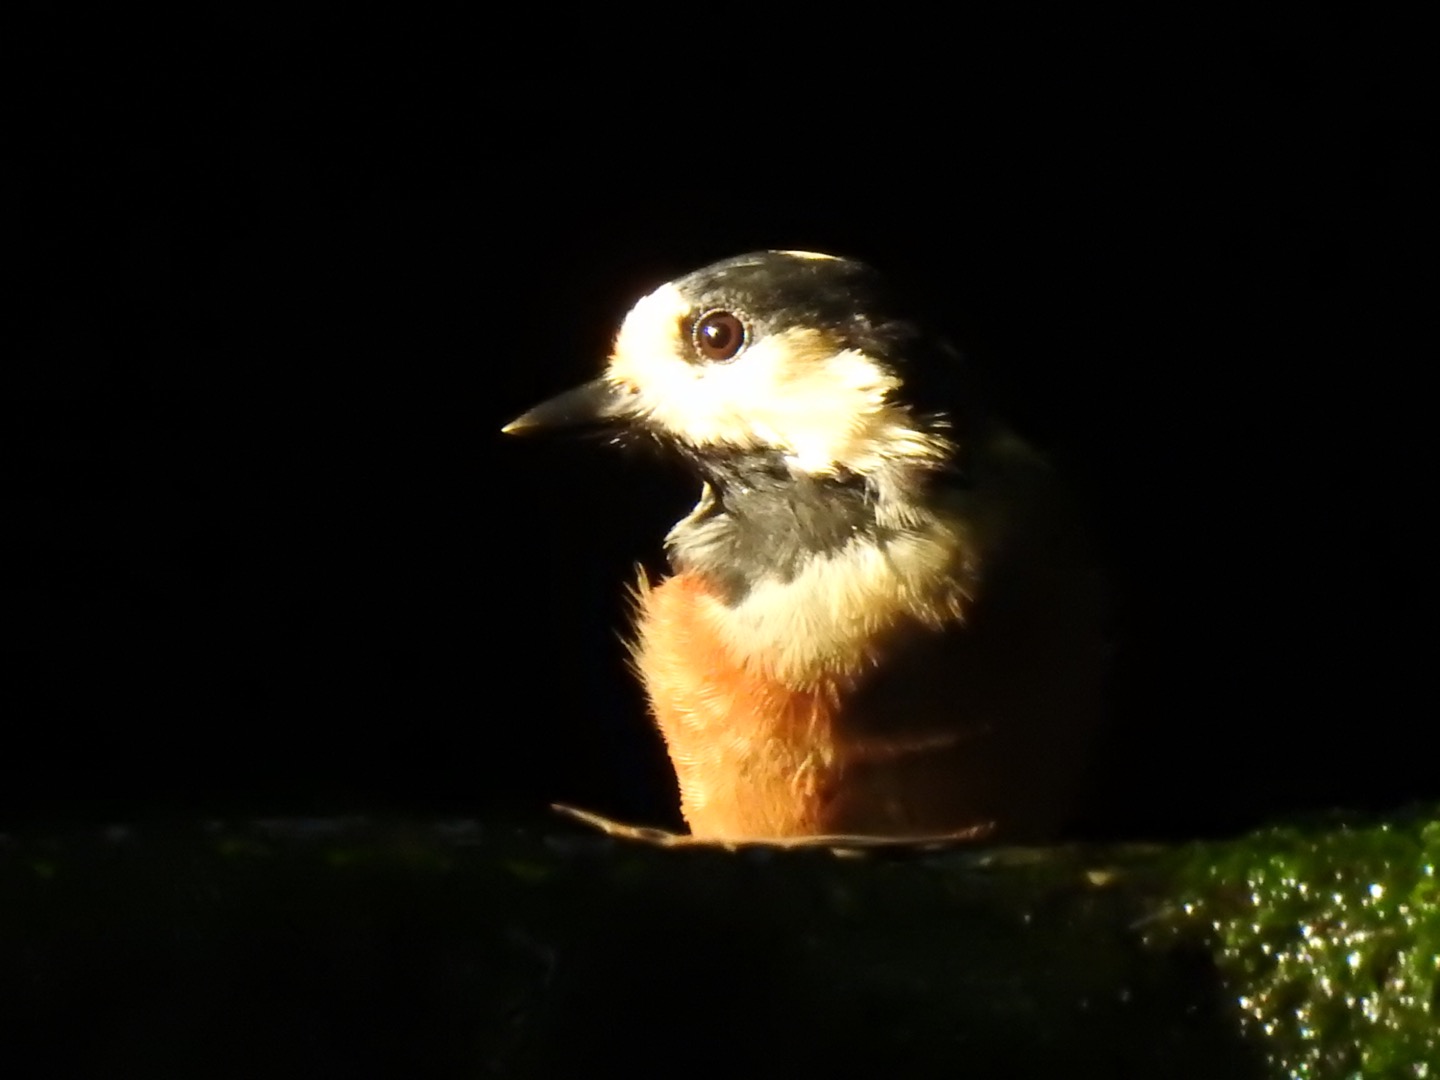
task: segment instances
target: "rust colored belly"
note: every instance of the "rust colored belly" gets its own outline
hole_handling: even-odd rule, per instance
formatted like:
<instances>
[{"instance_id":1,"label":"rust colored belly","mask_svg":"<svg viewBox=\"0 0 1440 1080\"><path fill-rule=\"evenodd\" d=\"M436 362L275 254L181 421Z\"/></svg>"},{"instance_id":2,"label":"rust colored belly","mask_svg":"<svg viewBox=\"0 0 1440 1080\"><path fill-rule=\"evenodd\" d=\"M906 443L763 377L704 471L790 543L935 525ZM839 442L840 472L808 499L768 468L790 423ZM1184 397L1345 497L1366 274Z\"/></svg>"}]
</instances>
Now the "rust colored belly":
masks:
<instances>
[{"instance_id":1,"label":"rust colored belly","mask_svg":"<svg viewBox=\"0 0 1440 1080\"><path fill-rule=\"evenodd\" d=\"M848 833L899 836L980 830L1019 840L1049 836L1062 816L1078 770L1099 668L1076 642L1089 639L1084 619L1073 634L1056 604L1025 605L1018 615L1002 607L975 611L962 627L897 627L863 671L834 674L798 690L752 663L739 662L716 631L719 597L694 574L682 574L640 591L634 658L677 775L683 813L695 836L720 839L769 838Z\"/></svg>"},{"instance_id":2,"label":"rust colored belly","mask_svg":"<svg viewBox=\"0 0 1440 1080\"><path fill-rule=\"evenodd\" d=\"M705 615L707 606L719 602L700 577L682 574L642 591L634 656L679 781L682 811L694 835L721 838L804 835L827 831L828 808L841 780L834 725L840 693L831 681L806 691L793 690L772 677L734 660Z\"/></svg>"}]
</instances>

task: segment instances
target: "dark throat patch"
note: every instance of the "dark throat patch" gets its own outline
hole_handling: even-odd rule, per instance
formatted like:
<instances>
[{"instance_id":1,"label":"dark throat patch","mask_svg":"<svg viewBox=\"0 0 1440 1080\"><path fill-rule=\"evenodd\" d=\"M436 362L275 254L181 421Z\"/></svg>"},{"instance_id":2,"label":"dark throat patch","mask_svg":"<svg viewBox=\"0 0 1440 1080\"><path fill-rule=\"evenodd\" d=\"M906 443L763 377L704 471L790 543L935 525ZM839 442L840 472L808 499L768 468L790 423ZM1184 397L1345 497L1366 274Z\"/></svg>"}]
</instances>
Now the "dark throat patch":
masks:
<instances>
[{"instance_id":1,"label":"dark throat patch","mask_svg":"<svg viewBox=\"0 0 1440 1080\"><path fill-rule=\"evenodd\" d=\"M675 570L700 572L720 588L728 603L738 603L761 579L792 581L806 563L817 556L833 554L855 539L882 544L894 531L877 523L873 495L865 478L850 474L822 477L792 473L778 451L715 452L692 458L713 491L713 499L678 527L671 546L671 560Z\"/></svg>"}]
</instances>

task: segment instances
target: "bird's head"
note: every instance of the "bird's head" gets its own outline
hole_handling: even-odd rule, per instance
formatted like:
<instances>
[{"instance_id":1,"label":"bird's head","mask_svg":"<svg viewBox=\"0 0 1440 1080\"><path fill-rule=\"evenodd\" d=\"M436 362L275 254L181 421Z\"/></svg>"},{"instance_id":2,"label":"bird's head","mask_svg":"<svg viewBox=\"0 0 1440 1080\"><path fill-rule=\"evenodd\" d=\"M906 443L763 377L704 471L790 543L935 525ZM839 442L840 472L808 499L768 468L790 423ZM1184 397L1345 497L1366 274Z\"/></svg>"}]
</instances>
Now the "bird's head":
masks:
<instances>
[{"instance_id":1,"label":"bird's head","mask_svg":"<svg viewBox=\"0 0 1440 1080\"><path fill-rule=\"evenodd\" d=\"M897 312L879 277L868 266L849 259L798 251L767 251L729 258L667 283L642 298L625 317L602 377L546 402L515 419L504 431L598 424L650 437L691 461L708 480L731 467L737 459L762 459L798 479L867 479L883 471L940 468L952 462L955 452L952 407L957 363Z\"/></svg>"}]
</instances>

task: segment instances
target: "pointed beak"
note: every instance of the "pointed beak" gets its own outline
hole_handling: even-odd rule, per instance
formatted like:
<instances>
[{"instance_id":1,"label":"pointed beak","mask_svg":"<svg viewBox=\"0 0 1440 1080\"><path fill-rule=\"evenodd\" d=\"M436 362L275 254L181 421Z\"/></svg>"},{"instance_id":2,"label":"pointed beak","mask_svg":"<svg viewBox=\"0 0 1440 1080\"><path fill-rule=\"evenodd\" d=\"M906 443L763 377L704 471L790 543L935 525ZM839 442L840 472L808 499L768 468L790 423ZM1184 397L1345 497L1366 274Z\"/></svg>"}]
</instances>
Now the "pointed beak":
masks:
<instances>
[{"instance_id":1,"label":"pointed beak","mask_svg":"<svg viewBox=\"0 0 1440 1080\"><path fill-rule=\"evenodd\" d=\"M625 422L633 417L632 397L607 379L601 378L571 389L534 407L503 427L502 433L512 434L583 427L593 427Z\"/></svg>"}]
</instances>

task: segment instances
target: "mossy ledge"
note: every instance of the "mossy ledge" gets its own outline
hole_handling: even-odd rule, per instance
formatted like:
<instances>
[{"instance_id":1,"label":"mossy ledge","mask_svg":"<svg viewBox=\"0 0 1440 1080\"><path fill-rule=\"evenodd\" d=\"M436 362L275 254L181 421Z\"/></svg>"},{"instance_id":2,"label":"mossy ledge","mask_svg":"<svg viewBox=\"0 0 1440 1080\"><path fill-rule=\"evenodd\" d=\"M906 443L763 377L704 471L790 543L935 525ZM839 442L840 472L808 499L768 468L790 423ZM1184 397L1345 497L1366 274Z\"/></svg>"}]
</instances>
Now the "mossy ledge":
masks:
<instances>
[{"instance_id":1,"label":"mossy ledge","mask_svg":"<svg viewBox=\"0 0 1440 1080\"><path fill-rule=\"evenodd\" d=\"M1181 852L1174 878L1176 910L1163 920L1171 934L1202 935L1234 1000L1243 1029L1263 1052L1272 1075L1289 1078L1440 1078L1440 844L1440 822L1433 808L1384 821L1350 822L1340 819L1306 826L1269 829L1233 842L1198 845Z\"/></svg>"},{"instance_id":2,"label":"mossy ledge","mask_svg":"<svg viewBox=\"0 0 1440 1080\"><path fill-rule=\"evenodd\" d=\"M348 820L260 822L0 836L0 1063L47 1061L47 1075L255 1076L323 1075L576 1076L614 1068L636 1075L676 1075L693 1065L765 1075L1321 1078L1440 1076L1435 1018L1440 940L1437 812L1429 810L1365 822L1339 819L1195 845L994 849L964 845L878 848L673 845L607 836L564 821L519 825Z\"/></svg>"}]
</instances>

